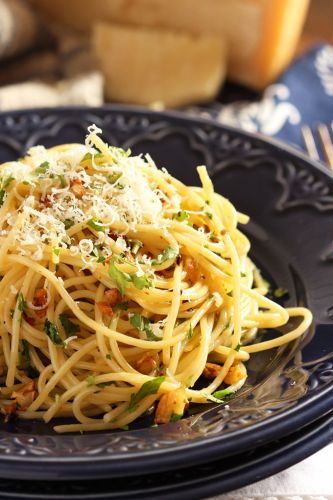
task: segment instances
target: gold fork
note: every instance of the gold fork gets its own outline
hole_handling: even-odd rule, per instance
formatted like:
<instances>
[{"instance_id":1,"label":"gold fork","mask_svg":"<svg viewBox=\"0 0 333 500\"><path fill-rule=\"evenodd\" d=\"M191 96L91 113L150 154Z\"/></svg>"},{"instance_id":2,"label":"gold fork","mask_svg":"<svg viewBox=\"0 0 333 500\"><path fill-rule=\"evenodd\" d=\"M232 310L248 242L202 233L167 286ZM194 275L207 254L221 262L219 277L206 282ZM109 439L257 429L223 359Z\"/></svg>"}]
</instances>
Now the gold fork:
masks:
<instances>
[{"instance_id":1,"label":"gold fork","mask_svg":"<svg viewBox=\"0 0 333 500\"><path fill-rule=\"evenodd\" d=\"M316 135L318 136L325 159L330 168L333 170L333 144L328 126L324 124L320 124L317 126ZM315 160L320 160L320 156L317 149L315 137L311 129L307 124L302 127L302 134L305 146L310 157ZM333 133L333 121L330 125Z\"/></svg>"}]
</instances>

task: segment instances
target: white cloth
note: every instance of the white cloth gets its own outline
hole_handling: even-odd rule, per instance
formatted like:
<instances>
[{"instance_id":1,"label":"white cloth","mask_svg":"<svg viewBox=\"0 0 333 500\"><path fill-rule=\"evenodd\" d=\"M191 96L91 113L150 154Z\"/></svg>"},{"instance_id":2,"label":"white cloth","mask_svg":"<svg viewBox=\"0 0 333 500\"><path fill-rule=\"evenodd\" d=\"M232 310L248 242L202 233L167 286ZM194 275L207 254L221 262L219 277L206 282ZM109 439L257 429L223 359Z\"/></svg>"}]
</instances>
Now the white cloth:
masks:
<instances>
[{"instance_id":1,"label":"white cloth","mask_svg":"<svg viewBox=\"0 0 333 500\"><path fill-rule=\"evenodd\" d=\"M333 443L299 463L275 475L263 480L226 494L213 497L209 500L333 500Z\"/></svg>"},{"instance_id":2,"label":"white cloth","mask_svg":"<svg viewBox=\"0 0 333 500\"><path fill-rule=\"evenodd\" d=\"M76 105L99 106L103 104L103 77L98 71L68 80L60 81L53 85L40 82L25 82L2 87L0 89L0 111L5 111L19 109L24 109L38 107L53 107L69 105Z\"/></svg>"}]
</instances>

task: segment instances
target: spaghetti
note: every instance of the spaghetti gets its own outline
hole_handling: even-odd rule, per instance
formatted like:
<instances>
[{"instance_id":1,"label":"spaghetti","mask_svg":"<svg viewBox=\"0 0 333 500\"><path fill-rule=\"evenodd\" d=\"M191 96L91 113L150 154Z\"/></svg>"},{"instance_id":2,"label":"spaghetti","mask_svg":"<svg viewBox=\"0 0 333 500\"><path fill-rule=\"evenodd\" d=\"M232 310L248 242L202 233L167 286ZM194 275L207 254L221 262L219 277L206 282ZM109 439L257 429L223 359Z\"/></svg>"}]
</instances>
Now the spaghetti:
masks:
<instances>
[{"instance_id":1,"label":"spaghetti","mask_svg":"<svg viewBox=\"0 0 333 500\"><path fill-rule=\"evenodd\" d=\"M72 144L46 149L41 146L33 147L23 159L0 166L0 273L2 277L0 296L0 330L1 410L8 420L13 413L24 419L43 419L46 423L57 417L74 417L75 423L54 426L57 433L124 428L141 415L155 407L155 422L159 424L180 419L189 403L221 402L242 387L247 377L245 364L251 353L280 346L301 336L311 324L312 314L303 307L285 309L265 296L269 288L248 256L250 244L237 226L248 221L248 217L236 211L230 202L215 192L205 167L197 167L202 187L187 187L163 170L158 170L150 157L132 157L128 151L109 146L97 135L102 131L91 125L84 145ZM278 328L295 316L299 317L298 326L273 340L256 341L258 328ZM207 381L203 390L193 387L200 377Z\"/></svg>"}]
</instances>

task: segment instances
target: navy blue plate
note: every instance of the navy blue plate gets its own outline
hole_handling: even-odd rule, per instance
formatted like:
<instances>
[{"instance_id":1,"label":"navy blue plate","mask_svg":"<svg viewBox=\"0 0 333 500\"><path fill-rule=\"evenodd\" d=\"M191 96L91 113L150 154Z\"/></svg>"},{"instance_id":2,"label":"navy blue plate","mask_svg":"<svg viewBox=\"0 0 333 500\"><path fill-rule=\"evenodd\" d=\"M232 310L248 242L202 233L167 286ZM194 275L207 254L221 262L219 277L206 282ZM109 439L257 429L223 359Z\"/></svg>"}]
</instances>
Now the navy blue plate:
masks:
<instances>
[{"instance_id":1,"label":"navy blue plate","mask_svg":"<svg viewBox=\"0 0 333 500\"><path fill-rule=\"evenodd\" d=\"M252 220L244 230L252 242L251 255L273 282L289 290L287 305L304 304L313 311L314 325L304 338L290 345L253 356L248 364L249 380L243 391L230 404L230 409L220 406L200 409L199 413L181 421L157 428L137 428L132 430L82 435L59 436L54 434L51 427L39 422L20 422L9 428L2 424L0 432L0 476L8 478L35 479L60 479L132 476L145 474L150 470L158 471L174 469L211 461L243 452L291 433L323 416L333 408L333 176L322 165L309 162L306 157L286 147L206 120L190 118L178 113L159 113L126 107L106 107L96 109L86 108L46 109L0 115L0 162L17 158L35 143L49 146L66 142L82 142L88 125L94 123L103 129L103 135L109 143L131 148L134 153L150 153L158 165L166 167L172 174L189 184L199 184L194 166L206 163L217 191L228 197L240 211L248 213Z\"/></svg>"},{"instance_id":2,"label":"navy blue plate","mask_svg":"<svg viewBox=\"0 0 333 500\"><path fill-rule=\"evenodd\" d=\"M291 466L322 448L333 440L333 416L332 412L290 436L274 441L262 447L231 457L224 458L204 464L162 473L155 473L154 469L147 471L145 475L123 478L104 479L98 481L94 480L67 481L5 480L0 481L0 499L7 500L13 499L18 500L132 500L133 498L147 500L173 500L178 497L184 500L192 500L206 498L240 488L254 481L258 481Z\"/></svg>"}]
</instances>

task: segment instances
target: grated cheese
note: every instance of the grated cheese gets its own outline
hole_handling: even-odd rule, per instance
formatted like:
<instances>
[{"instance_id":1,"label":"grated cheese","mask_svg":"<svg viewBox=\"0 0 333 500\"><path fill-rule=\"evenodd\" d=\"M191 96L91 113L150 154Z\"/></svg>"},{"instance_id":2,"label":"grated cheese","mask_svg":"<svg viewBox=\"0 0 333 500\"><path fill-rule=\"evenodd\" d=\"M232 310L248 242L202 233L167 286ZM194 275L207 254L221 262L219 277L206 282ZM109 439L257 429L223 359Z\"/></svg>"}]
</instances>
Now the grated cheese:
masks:
<instances>
[{"instance_id":1,"label":"grated cheese","mask_svg":"<svg viewBox=\"0 0 333 500\"><path fill-rule=\"evenodd\" d=\"M94 266L98 258L93 255L94 245L103 246L108 232L115 223L121 223L124 228L114 244L123 252L129 249L124 236L128 230L135 231L138 224L151 224L157 227L165 227L168 221L162 217L163 203L179 205L178 198L171 202L162 191L151 186L146 172L147 166L154 169L155 165L150 157L129 156L130 152L107 145L96 135L102 131L92 124L88 129L85 145L75 144L56 149L47 149L43 146L35 146L29 149L27 156L22 160L5 164L0 174L13 177L10 187L22 190L22 184L26 185L22 202L15 212L8 213L1 231L2 236L12 228L14 235L14 241L19 253L29 255L36 261L42 260L46 244L52 248L52 259L55 264L59 261L59 253L62 248L68 248L72 256L79 254L85 267ZM73 242L67 231L72 225L81 224L83 230L90 220L96 221L96 232L93 225L91 239L82 239L77 243ZM104 255L110 255L109 249L103 248ZM91 158L91 164L87 166L86 158Z\"/></svg>"}]
</instances>

